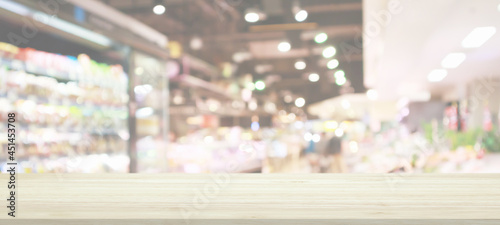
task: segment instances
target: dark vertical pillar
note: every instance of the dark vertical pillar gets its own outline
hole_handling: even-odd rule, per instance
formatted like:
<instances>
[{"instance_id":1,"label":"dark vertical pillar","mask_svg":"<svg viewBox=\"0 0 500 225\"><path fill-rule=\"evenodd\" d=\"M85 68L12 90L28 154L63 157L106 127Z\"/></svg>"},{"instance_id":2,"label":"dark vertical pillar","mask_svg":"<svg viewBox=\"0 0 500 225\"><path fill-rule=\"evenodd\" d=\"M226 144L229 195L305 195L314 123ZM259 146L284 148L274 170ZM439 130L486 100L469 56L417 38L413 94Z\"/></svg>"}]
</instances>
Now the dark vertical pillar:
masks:
<instances>
[{"instance_id":1,"label":"dark vertical pillar","mask_svg":"<svg viewBox=\"0 0 500 225\"><path fill-rule=\"evenodd\" d=\"M137 149L136 142L137 144L136 124L136 120L135 113L137 108L137 104L135 99L135 95L134 88L136 86L135 61L135 52L131 51L129 59L129 86L128 90L129 98L129 103L128 107L129 111L129 120L128 120L130 139L129 137L128 154L130 158L129 173L137 173Z\"/></svg>"}]
</instances>

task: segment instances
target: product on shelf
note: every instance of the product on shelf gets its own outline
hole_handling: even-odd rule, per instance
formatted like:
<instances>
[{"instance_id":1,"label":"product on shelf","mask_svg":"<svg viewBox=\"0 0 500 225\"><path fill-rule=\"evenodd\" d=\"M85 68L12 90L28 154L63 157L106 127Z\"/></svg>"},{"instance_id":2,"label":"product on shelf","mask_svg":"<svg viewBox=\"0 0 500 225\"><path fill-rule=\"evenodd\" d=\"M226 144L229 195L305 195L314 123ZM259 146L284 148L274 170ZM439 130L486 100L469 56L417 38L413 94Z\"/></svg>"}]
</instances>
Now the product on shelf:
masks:
<instances>
[{"instance_id":1,"label":"product on shelf","mask_svg":"<svg viewBox=\"0 0 500 225\"><path fill-rule=\"evenodd\" d=\"M16 137L17 147L16 156L19 163L25 172L84 172L104 170L127 172L128 162L120 164L106 165L107 161L103 157L120 159L127 158L128 126L127 94L128 80L127 76L120 65L107 65L93 61L86 54L75 57L39 51L31 48L18 48L9 44L0 42L0 102L2 106L0 110L0 124L6 123L6 114L15 111L17 132ZM79 167L72 166L73 161L93 162L97 164L85 169L78 171ZM3 151L0 155L0 162L5 165L7 151ZM6 140L0 139L0 145L2 149L6 147Z\"/></svg>"}]
</instances>

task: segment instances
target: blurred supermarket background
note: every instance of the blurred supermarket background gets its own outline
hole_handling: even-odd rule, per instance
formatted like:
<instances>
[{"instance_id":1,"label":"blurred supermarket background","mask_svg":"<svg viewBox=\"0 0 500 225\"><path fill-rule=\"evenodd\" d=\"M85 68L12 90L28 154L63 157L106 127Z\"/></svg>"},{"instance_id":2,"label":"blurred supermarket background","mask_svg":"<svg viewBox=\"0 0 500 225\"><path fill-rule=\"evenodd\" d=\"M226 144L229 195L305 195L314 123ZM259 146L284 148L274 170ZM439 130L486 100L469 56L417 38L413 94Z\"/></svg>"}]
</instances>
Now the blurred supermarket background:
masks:
<instances>
[{"instance_id":1,"label":"blurred supermarket background","mask_svg":"<svg viewBox=\"0 0 500 225\"><path fill-rule=\"evenodd\" d=\"M7 168L7 113L16 112L17 157L21 172L30 173L166 173L208 173L227 172L274 173L500 173L500 33L500 0L490 0L213 0L0 0L0 163L4 172Z\"/></svg>"}]
</instances>

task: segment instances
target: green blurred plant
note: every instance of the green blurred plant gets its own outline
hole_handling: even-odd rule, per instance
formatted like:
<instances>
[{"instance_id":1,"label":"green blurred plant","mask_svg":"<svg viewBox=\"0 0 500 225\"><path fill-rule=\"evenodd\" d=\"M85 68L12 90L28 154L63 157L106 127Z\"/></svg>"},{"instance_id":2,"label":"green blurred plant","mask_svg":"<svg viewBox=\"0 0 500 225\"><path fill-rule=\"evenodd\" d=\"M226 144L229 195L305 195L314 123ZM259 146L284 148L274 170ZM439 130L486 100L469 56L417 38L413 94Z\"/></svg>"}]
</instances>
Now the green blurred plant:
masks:
<instances>
[{"instance_id":1,"label":"green blurred plant","mask_svg":"<svg viewBox=\"0 0 500 225\"><path fill-rule=\"evenodd\" d=\"M486 132L484 133L481 144L487 151L492 152L500 152L500 131L498 127L495 127L492 131Z\"/></svg>"},{"instance_id":2,"label":"green blurred plant","mask_svg":"<svg viewBox=\"0 0 500 225\"><path fill-rule=\"evenodd\" d=\"M451 130L446 132L446 136L450 141L452 150L456 150L458 147L473 146L478 142L483 132L481 129L473 129L464 132L452 131Z\"/></svg>"}]
</instances>

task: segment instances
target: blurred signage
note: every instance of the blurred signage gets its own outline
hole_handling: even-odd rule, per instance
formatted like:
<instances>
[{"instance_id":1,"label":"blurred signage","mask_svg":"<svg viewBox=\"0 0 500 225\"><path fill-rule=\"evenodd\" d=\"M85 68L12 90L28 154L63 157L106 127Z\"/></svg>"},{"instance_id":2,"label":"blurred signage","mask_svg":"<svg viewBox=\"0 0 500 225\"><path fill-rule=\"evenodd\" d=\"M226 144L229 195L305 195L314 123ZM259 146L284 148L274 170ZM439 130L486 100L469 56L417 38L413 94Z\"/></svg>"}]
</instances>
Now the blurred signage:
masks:
<instances>
[{"instance_id":1,"label":"blurred signage","mask_svg":"<svg viewBox=\"0 0 500 225\"><path fill-rule=\"evenodd\" d=\"M204 115L203 117L203 121L201 125L201 127L206 128L215 128L219 126L219 120L217 116L211 115Z\"/></svg>"},{"instance_id":2,"label":"blurred signage","mask_svg":"<svg viewBox=\"0 0 500 225\"><path fill-rule=\"evenodd\" d=\"M81 8L77 6L74 6L74 17L76 21L80 23L84 23L86 20L86 14L84 10L84 9Z\"/></svg>"},{"instance_id":3,"label":"blurred signage","mask_svg":"<svg viewBox=\"0 0 500 225\"><path fill-rule=\"evenodd\" d=\"M170 53L170 56L173 58L180 58L182 54L183 51L182 46L179 42L175 41L170 41L168 45Z\"/></svg>"}]
</instances>

